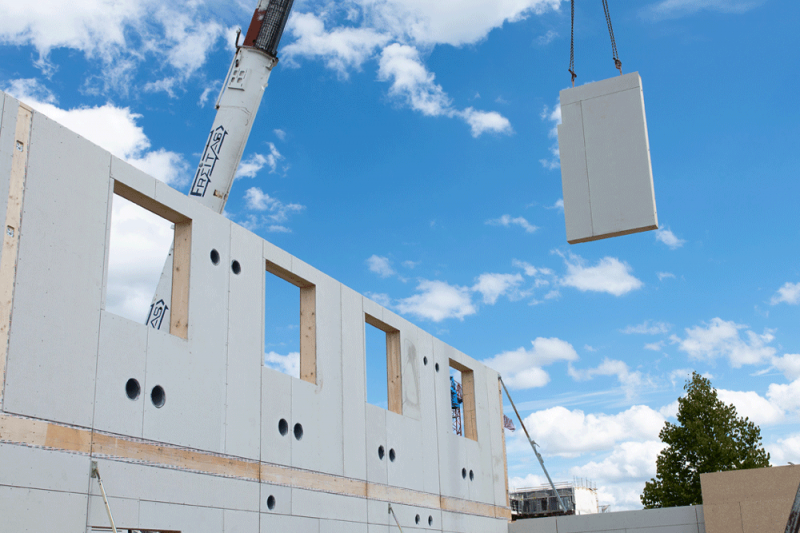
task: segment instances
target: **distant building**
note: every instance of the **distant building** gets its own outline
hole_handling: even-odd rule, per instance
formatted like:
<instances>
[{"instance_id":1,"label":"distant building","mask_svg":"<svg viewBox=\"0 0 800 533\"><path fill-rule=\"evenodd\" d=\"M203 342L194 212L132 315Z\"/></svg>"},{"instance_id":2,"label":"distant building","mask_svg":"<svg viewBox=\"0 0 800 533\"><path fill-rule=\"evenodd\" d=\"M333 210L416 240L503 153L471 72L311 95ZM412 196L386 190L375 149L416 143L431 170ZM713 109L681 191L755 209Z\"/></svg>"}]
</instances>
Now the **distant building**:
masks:
<instances>
[{"instance_id":1,"label":"distant building","mask_svg":"<svg viewBox=\"0 0 800 533\"><path fill-rule=\"evenodd\" d=\"M558 500L549 484L530 488L523 488L510 491L509 496L513 519L540 517L549 516L593 514L608 511L608 505L600 509L596 487L584 480L575 480L571 483L565 482L555 483L555 487L568 509L566 511L559 506Z\"/></svg>"}]
</instances>

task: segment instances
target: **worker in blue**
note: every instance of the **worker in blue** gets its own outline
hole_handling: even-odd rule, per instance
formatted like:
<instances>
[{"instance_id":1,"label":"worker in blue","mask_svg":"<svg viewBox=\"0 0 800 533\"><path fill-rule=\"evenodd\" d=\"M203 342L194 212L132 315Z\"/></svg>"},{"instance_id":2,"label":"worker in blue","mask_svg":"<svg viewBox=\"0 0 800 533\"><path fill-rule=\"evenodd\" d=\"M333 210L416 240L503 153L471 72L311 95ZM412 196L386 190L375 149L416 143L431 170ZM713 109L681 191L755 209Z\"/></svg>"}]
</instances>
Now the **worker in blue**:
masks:
<instances>
[{"instance_id":1,"label":"worker in blue","mask_svg":"<svg viewBox=\"0 0 800 533\"><path fill-rule=\"evenodd\" d=\"M460 409L460 404L464 401L458 396L457 385L453 376L450 376L451 392L451 403L452 409Z\"/></svg>"}]
</instances>

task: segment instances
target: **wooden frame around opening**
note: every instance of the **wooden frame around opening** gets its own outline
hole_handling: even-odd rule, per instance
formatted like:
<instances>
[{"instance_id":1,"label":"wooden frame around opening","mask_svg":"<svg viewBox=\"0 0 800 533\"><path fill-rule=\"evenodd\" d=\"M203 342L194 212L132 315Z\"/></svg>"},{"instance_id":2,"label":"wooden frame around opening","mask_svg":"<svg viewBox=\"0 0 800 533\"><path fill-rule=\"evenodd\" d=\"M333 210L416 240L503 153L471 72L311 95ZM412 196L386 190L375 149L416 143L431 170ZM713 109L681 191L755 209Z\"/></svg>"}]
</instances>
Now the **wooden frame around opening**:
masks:
<instances>
[{"instance_id":1,"label":"wooden frame around opening","mask_svg":"<svg viewBox=\"0 0 800 533\"><path fill-rule=\"evenodd\" d=\"M386 357L387 379L388 401L388 410L398 414L402 415L403 411L402 392L402 376L401 361L400 338L400 331L393 327L366 313L365 314L365 323L370 325L382 331L386 334Z\"/></svg>"},{"instance_id":2,"label":"wooden frame around opening","mask_svg":"<svg viewBox=\"0 0 800 533\"><path fill-rule=\"evenodd\" d=\"M174 223L173 262L170 310L170 323L169 332L173 335L184 339L188 339L188 324L192 229L192 220L185 216L158 202L152 198L118 181L114 181L114 193L144 209Z\"/></svg>"},{"instance_id":3,"label":"wooden frame around opening","mask_svg":"<svg viewBox=\"0 0 800 533\"><path fill-rule=\"evenodd\" d=\"M463 408L462 412L463 420L463 436L475 441L478 441L476 418L475 386L473 370L452 359L449 359L449 366L460 372L462 381Z\"/></svg>"},{"instance_id":4,"label":"wooden frame around opening","mask_svg":"<svg viewBox=\"0 0 800 533\"><path fill-rule=\"evenodd\" d=\"M300 379L310 383L316 384L317 372L316 323L316 286L312 283L268 260L265 260L266 271L294 285L300 289Z\"/></svg>"}]
</instances>

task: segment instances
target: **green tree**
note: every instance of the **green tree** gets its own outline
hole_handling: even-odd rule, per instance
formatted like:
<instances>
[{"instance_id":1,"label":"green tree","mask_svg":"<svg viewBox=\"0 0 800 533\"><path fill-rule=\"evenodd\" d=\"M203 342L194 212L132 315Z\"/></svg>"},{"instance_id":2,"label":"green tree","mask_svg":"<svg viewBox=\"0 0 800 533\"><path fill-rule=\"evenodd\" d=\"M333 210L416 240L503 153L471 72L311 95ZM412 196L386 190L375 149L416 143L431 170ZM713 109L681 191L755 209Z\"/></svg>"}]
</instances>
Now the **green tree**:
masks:
<instances>
[{"instance_id":1,"label":"green tree","mask_svg":"<svg viewBox=\"0 0 800 533\"><path fill-rule=\"evenodd\" d=\"M713 472L763 467L769 466L769 455L761 445L760 428L748 419L739 417L734 406L726 404L719 399L709 380L694 372L684 387L686 395L678 399L679 407L677 415L678 424L666 423L659 436L667 446L657 457L657 476L646 483L641 499L645 508L654 508L702 504L700 474Z\"/></svg>"}]
</instances>

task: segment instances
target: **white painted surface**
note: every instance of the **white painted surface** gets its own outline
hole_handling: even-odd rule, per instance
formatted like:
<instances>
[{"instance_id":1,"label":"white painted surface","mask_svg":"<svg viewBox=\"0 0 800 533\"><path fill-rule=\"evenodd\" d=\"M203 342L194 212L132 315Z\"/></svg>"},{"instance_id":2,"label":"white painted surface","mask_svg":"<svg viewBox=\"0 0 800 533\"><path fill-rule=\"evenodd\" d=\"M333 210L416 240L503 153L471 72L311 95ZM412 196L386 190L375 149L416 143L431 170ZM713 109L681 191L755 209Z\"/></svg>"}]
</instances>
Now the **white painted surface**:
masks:
<instances>
[{"instance_id":1,"label":"white painted surface","mask_svg":"<svg viewBox=\"0 0 800 533\"><path fill-rule=\"evenodd\" d=\"M573 243L600 239L616 235L654 229L658 226L643 95L639 73L630 74L561 91L562 124L559 128L559 145L561 153L562 181L568 242Z\"/></svg>"},{"instance_id":2,"label":"white painted surface","mask_svg":"<svg viewBox=\"0 0 800 533\"><path fill-rule=\"evenodd\" d=\"M342 402L343 466L345 476L357 479L367 479L367 443L365 438L366 432L366 384L365 371L363 300L362 296L342 284L341 289L342 345Z\"/></svg>"},{"instance_id":3,"label":"white painted surface","mask_svg":"<svg viewBox=\"0 0 800 533\"><path fill-rule=\"evenodd\" d=\"M53 531L68 531L79 532L85 530L87 507L87 496L83 494L67 493L52 491L0 486L0 514L3 531L18 533L39 533Z\"/></svg>"},{"instance_id":4,"label":"white painted surface","mask_svg":"<svg viewBox=\"0 0 800 533\"><path fill-rule=\"evenodd\" d=\"M262 384L261 389L262 394L261 415L261 461L276 464L291 465L292 442L294 438L292 431L294 425L292 413L292 385L295 378L270 368L262 366L261 373ZM287 424L287 434L281 435L279 431L280 420L285 420Z\"/></svg>"},{"instance_id":5,"label":"white painted surface","mask_svg":"<svg viewBox=\"0 0 800 533\"><path fill-rule=\"evenodd\" d=\"M9 412L88 427L92 424L97 349L103 278L109 180L110 154L40 114L35 112L29 154L13 308L13 332L10 336L4 408Z\"/></svg>"},{"instance_id":6,"label":"white painted surface","mask_svg":"<svg viewBox=\"0 0 800 533\"><path fill-rule=\"evenodd\" d=\"M702 506L690 506L659 509L593 514L588 515L555 517L519 520L508 525L508 533L617 533L701 533L705 531Z\"/></svg>"}]
</instances>

